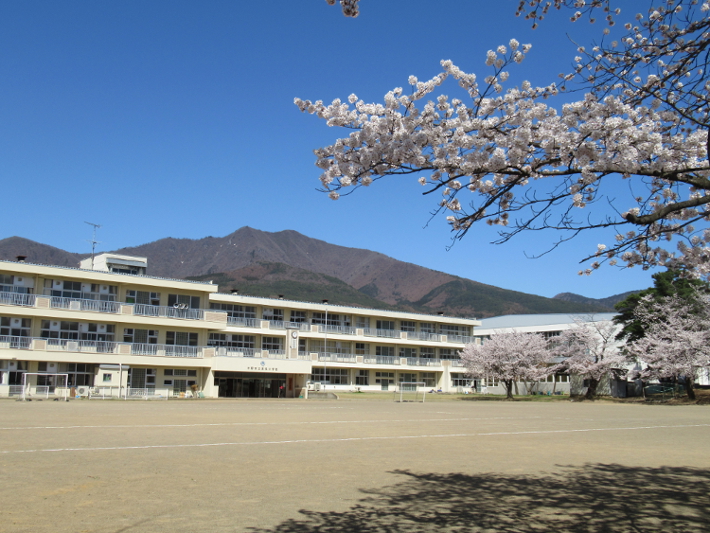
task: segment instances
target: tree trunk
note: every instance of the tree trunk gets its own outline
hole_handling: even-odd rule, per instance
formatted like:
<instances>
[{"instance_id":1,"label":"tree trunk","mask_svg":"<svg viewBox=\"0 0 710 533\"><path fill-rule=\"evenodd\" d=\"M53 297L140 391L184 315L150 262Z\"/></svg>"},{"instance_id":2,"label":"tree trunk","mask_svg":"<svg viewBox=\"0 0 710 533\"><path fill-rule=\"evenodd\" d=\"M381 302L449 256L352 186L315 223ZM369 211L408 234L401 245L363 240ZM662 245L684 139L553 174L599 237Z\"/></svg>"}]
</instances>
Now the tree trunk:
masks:
<instances>
[{"instance_id":1,"label":"tree trunk","mask_svg":"<svg viewBox=\"0 0 710 533\"><path fill-rule=\"evenodd\" d=\"M589 384L586 394L585 395L585 399L590 400L594 399L596 395L597 388L599 384L599 380L590 378L589 380L588 378Z\"/></svg>"},{"instance_id":2,"label":"tree trunk","mask_svg":"<svg viewBox=\"0 0 710 533\"><path fill-rule=\"evenodd\" d=\"M504 382L506 387L507 395L507 399L513 400L513 380L507 380L505 381Z\"/></svg>"},{"instance_id":3,"label":"tree trunk","mask_svg":"<svg viewBox=\"0 0 710 533\"><path fill-rule=\"evenodd\" d=\"M690 400L696 400L696 396L694 390L694 381L692 377L686 376L685 381L685 388L687 395Z\"/></svg>"}]
</instances>

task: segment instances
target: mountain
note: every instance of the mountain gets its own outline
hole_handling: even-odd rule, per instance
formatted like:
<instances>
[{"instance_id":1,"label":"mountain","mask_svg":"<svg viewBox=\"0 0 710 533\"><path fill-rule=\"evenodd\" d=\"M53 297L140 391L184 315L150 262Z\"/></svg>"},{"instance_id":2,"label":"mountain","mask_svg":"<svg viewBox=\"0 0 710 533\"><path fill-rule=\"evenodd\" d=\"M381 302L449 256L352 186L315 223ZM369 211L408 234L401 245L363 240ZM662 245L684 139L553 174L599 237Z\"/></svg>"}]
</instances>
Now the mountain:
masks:
<instances>
[{"instance_id":1,"label":"mountain","mask_svg":"<svg viewBox=\"0 0 710 533\"><path fill-rule=\"evenodd\" d=\"M216 238L190 239L167 238L134 247L119 249L115 253L148 257L149 275L174 278L211 279L218 283L222 292L238 287L242 293L317 301L328 298L332 303L381 308L391 308L430 313L442 312L454 316L483 317L516 313L569 313L598 312L608 310L595 302L570 301L559 298L553 299L507 290L400 261L370 250L345 247L310 238L292 230L270 233L244 226L228 236ZM56 248L16 237L0 240L0 258L14 260L16 255L26 255L29 262L75 267L85 255L69 253Z\"/></svg>"},{"instance_id":2,"label":"mountain","mask_svg":"<svg viewBox=\"0 0 710 533\"><path fill-rule=\"evenodd\" d=\"M641 291L640 290L630 291L600 299L589 298L573 293L560 293L552 298L570 302L591 305L597 305L605 308L609 311L615 311L614 306L617 303L625 299L630 295Z\"/></svg>"}]
</instances>

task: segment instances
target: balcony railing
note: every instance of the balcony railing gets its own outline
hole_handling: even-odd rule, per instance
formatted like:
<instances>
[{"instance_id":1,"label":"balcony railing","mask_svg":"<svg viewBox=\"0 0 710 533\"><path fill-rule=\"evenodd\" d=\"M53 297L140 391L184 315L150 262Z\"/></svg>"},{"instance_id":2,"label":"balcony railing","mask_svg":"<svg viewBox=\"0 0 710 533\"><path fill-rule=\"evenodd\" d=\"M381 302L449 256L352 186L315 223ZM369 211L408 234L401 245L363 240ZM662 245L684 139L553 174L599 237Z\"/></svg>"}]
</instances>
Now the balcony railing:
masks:
<instances>
[{"instance_id":1,"label":"balcony railing","mask_svg":"<svg viewBox=\"0 0 710 533\"><path fill-rule=\"evenodd\" d=\"M474 337L470 336L466 336L453 334L453 335L449 334L448 336L447 334L447 342L459 343L464 344L468 344L474 342Z\"/></svg>"},{"instance_id":2,"label":"balcony railing","mask_svg":"<svg viewBox=\"0 0 710 533\"><path fill-rule=\"evenodd\" d=\"M438 359L424 358L416 357L407 357L407 365L414 366L440 366L442 362Z\"/></svg>"},{"instance_id":3,"label":"balcony railing","mask_svg":"<svg viewBox=\"0 0 710 533\"><path fill-rule=\"evenodd\" d=\"M363 333L367 336L372 336L388 338L401 338L400 330L381 329L365 328Z\"/></svg>"},{"instance_id":4,"label":"balcony railing","mask_svg":"<svg viewBox=\"0 0 710 533\"><path fill-rule=\"evenodd\" d=\"M64 297L52 296L50 302L50 307L78 311L87 311L109 313L119 313L121 304L119 302L88 299L80 299Z\"/></svg>"},{"instance_id":5,"label":"balcony railing","mask_svg":"<svg viewBox=\"0 0 710 533\"><path fill-rule=\"evenodd\" d=\"M215 352L216 356L221 357L255 357L256 350L253 348L227 347L215 347Z\"/></svg>"},{"instance_id":6,"label":"balcony railing","mask_svg":"<svg viewBox=\"0 0 710 533\"><path fill-rule=\"evenodd\" d=\"M0 293L0 304L8 305L12 305L32 307L35 305L35 294L30 294L14 292L8 292L4 291Z\"/></svg>"},{"instance_id":7,"label":"balcony railing","mask_svg":"<svg viewBox=\"0 0 710 533\"><path fill-rule=\"evenodd\" d=\"M297 329L301 331L310 331L310 324L303 322L276 321L271 320L269 322L269 329Z\"/></svg>"},{"instance_id":8,"label":"balcony railing","mask_svg":"<svg viewBox=\"0 0 710 533\"><path fill-rule=\"evenodd\" d=\"M229 326L240 326L256 328L260 328L260 320L255 318L235 317L228 316L227 322Z\"/></svg>"},{"instance_id":9,"label":"balcony railing","mask_svg":"<svg viewBox=\"0 0 710 533\"><path fill-rule=\"evenodd\" d=\"M195 320L200 320L204 319L204 310L201 309L185 308L178 306L156 306L144 304L134 304L134 314L138 315L155 317L176 318Z\"/></svg>"},{"instance_id":10,"label":"balcony railing","mask_svg":"<svg viewBox=\"0 0 710 533\"><path fill-rule=\"evenodd\" d=\"M131 355L138 355L160 356L175 357L188 357L192 358L197 357L202 357L202 347L194 346L155 344L131 344Z\"/></svg>"},{"instance_id":11,"label":"balcony railing","mask_svg":"<svg viewBox=\"0 0 710 533\"><path fill-rule=\"evenodd\" d=\"M366 364L376 364L399 365L400 363L400 358L393 356L364 356L363 362Z\"/></svg>"},{"instance_id":12,"label":"balcony railing","mask_svg":"<svg viewBox=\"0 0 710 533\"><path fill-rule=\"evenodd\" d=\"M407 332L407 338L413 340L418 340L438 342L441 341L441 335L433 333L425 332Z\"/></svg>"},{"instance_id":13,"label":"balcony railing","mask_svg":"<svg viewBox=\"0 0 710 533\"><path fill-rule=\"evenodd\" d=\"M321 333L328 333L348 335L353 335L356 333L356 329L350 326L324 325L318 325L318 331Z\"/></svg>"},{"instance_id":14,"label":"balcony railing","mask_svg":"<svg viewBox=\"0 0 710 533\"><path fill-rule=\"evenodd\" d=\"M328 362L352 363L356 363L356 355L352 354L336 353L322 352L318 354L318 360Z\"/></svg>"},{"instance_id":15,"label":"balcony railing","mask_svg":"<svg viewBox=\"0 0 710 533\"><path fill-rule=\"evenodd\" d=\"M0 336L0 348L25 349L29 349L31 343L32 337L12 336Z\"/></svg>"}]
</instances>

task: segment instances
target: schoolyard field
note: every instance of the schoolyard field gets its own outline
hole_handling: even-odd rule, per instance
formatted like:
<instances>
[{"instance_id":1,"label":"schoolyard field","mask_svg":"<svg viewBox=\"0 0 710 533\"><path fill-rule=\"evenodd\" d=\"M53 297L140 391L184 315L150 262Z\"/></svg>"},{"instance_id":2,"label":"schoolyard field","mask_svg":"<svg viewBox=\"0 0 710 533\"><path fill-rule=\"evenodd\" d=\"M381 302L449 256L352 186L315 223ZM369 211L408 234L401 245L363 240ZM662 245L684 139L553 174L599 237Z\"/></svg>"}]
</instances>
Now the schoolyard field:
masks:
<instances>
[{"instance_id":1,"label":"schoolyard field","mask_svg":"<svg viewBox=\"0 0 710 533\"><path fill-rule=\"evenodd\" d=\"M395 403L390 396L368 401L348 395L340 400L229 400L105 401L97 400L0 402L0 531L10 533L237 532L375 532L510 531L613 532L704 531L710 523L710 406L629 404L558 401L541 402L467 401L454 397L419 403Z\"/></svg>"}]
</instances>

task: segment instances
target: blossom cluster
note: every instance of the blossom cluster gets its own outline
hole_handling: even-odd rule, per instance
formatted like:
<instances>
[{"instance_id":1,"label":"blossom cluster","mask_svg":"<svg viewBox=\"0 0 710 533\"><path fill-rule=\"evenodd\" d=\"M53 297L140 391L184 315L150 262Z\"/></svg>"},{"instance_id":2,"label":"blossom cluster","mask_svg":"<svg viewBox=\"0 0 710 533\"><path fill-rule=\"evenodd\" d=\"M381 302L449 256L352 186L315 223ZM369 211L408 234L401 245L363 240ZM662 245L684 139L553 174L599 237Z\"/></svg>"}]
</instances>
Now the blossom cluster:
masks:
<instances>
[{"instance_id":1,"label":"blossom cluster","mask_svg":"<svg viewBox=\"0 0 710 533\"><path fill-rule=\"evenodd\" d=\"M505 89L510 67L524 60L531 48L514 40L486 53L485 64L492 71L483 78L462 71L451 60L441 62L443 72L424 82L411 75L409 91L397 87L385 95L382 103L366 103L353 94L344 102L338 99L328 104L295 99L300 110L323 118L329 126L347 129L350 134L315 152L323 188L334 200L351 190L390 175L413 175L428 193L440 193L436 211L445 213L456 237L462 237L476 221L500 226L501 243L523 231L542 229L564 230L574 235L583 229L612 228L612 240L583 258L592 264L580 273L589 273L603 264L679 267L697 276L710 275L710 170L708 148L710 89L703 51L710 45L709 5L692 0L670 0L625 25L627 33L622 40L579 49L574 72L563 75L562 83L536 87L527 82ZM606 1L557 0L553 2L527 1L537 23L551 7L576 9L573 20L603 8L609 26L620 16ZM556 107L549 102L575 80L581 81L588 90L579 100ZM451 77L462 91L461 97L448 97L440 88ZM628 180L629 197L618 196L618 181Z\"/></svg>"}]
</instances>

